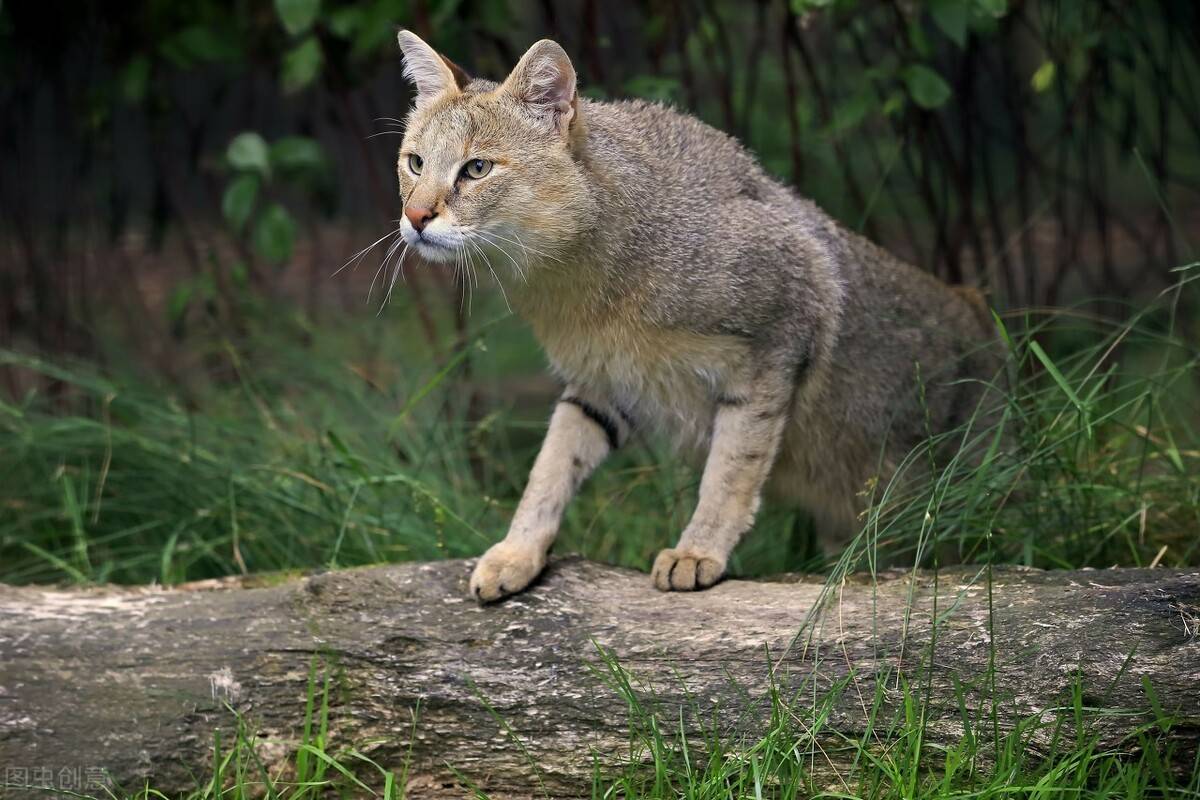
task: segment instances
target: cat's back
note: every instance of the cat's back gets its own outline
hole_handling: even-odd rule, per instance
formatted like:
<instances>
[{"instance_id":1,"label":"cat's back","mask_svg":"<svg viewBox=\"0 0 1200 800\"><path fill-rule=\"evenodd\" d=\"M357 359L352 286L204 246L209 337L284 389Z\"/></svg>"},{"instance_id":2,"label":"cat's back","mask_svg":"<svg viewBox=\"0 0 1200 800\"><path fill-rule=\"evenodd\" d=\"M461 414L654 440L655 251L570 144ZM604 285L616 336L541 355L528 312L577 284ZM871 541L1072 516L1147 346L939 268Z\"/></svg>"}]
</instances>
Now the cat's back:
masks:
<instances>
[{"instance_id":1,"label":"cat's back","mask_svg":"<svg viewBox=\"0 0 1200 800\"><path fill-rule=\"evenodd\" d=\"M759 196L767 187L776 186L749 152L734 138L691 115L661 104L634 100L616 102L584 101L582 112L588 128L587 157L591 166L601 172L615 175L644 194L661 195L671 191L676 197L700 199L707 194L709 201L730 195Z\"/></svg>"}]
</instances>

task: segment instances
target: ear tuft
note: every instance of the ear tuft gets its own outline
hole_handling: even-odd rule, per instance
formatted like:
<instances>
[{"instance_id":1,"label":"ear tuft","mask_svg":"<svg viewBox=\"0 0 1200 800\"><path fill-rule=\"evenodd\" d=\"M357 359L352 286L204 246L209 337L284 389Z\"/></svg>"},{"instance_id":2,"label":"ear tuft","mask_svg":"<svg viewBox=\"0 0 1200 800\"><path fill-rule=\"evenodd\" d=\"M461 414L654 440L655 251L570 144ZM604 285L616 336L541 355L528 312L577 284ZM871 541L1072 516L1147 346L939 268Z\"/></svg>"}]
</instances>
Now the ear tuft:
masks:
<instances>
[{"instance_id":1,"label":"ear tuft","mask_svg":"<svg viewBox=\"0 0 1200 800\"><path fill-rule=\"evenodd\" d=\"M404 74L415 86L417 90L416 104L420 106L447 91L458 91L461 82L469 80L463 71L441 56L418 36L410 31L401 29L398 33L398 42L404 56Z\"/></svg>"},{"instance_id":2,"label":"ear tuft","mask_svg":"<svg viewBox=\"0 0 1200 800\"><path fill-rule=\"evenodd\" d=\"M575 115L576 97L576 75L568 56L561 46L551 40L545 39L536 43L525 53L504 83L503 88L526 106L529 112L549 129L566 134Z\"/></svg>"},{"instance_id":3,"label":"ear tuft","mask_svg":"<svg viewBox=\"0 0 1200 800\"><path fill-rule=\"evenodd\" d=\"M472 81L472 77L461 67L456 63L444 55L439 53L439 57L451 72L456 85L459 90L463 90Z\"/></svg>"}]
</instances>

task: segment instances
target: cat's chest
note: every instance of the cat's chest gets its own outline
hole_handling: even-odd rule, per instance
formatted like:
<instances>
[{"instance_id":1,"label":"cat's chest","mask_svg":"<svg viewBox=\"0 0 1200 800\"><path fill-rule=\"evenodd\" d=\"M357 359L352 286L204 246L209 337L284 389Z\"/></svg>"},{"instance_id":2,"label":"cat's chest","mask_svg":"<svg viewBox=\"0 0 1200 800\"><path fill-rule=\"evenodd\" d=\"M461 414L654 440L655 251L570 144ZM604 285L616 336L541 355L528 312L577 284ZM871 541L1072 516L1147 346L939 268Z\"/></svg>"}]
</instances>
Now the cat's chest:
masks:
<instances>
[{"instance_id":1,"label":"cat's chest","mask_svg":"<svg viewBox=\"0 0 1200 800\"><path fill-rule=\"evenodd\" d=\"M666 427L688 439L707 436L716 397L745 366L748 348L743 340L727 336L708 336L687 331L665 329L619 320L590 321L583 319L534 322L534 331L545 349L554 370L566 381L604 392L642 422Z\"/></svg>"}]
</instances>

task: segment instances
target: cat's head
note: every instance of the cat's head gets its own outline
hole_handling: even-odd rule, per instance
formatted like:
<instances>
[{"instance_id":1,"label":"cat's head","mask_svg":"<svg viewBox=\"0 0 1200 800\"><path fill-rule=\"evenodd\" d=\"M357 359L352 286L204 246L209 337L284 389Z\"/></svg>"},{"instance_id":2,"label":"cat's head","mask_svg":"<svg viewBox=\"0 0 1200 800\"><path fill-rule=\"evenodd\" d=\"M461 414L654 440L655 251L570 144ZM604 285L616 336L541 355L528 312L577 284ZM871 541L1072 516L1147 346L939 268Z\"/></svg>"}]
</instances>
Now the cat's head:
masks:
<instances>
[{"instance_id":1,"label":"cat's head","mask_svg":"<svg viewBox=\"0 0 1200 800\"><path fill-rule=\"evenodd\" d=\"M430 261L452 261L462 255L499 249L509 256L490 259L496 267L505 264L519 272L566 249L588 223L590 194L576 155L582 132L574 68L564 50L550 39L533 44L502 84L473 79L410 31L399 32L406 76L416 85L415 105L409 114L398 160L399 185L404 206L400 231L411 249Z\"/></svg>"}]
</instances>

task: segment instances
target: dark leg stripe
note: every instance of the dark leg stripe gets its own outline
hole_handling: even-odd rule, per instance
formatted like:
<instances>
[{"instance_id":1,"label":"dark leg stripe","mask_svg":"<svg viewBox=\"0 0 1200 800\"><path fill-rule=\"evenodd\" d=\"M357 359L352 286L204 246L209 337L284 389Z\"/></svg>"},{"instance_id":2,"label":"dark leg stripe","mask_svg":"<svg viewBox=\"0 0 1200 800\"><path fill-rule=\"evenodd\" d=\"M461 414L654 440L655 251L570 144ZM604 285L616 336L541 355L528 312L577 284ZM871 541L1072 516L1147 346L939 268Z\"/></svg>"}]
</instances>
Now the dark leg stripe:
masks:
<instances>
[{"instance_id":1,"label":"dark leg stripe","mask_svg":"<svg viewBox=\"0 0 1200 800\"><path fill-rule=\"evenodd\" d=\"M606 414L580 398L574 397L562 397L559 402L569 403L578 407L583 413L603 430L608 440L611 449L616 450L619 446L619 430L615 422Z\"/></svg>"}]
</instances>

